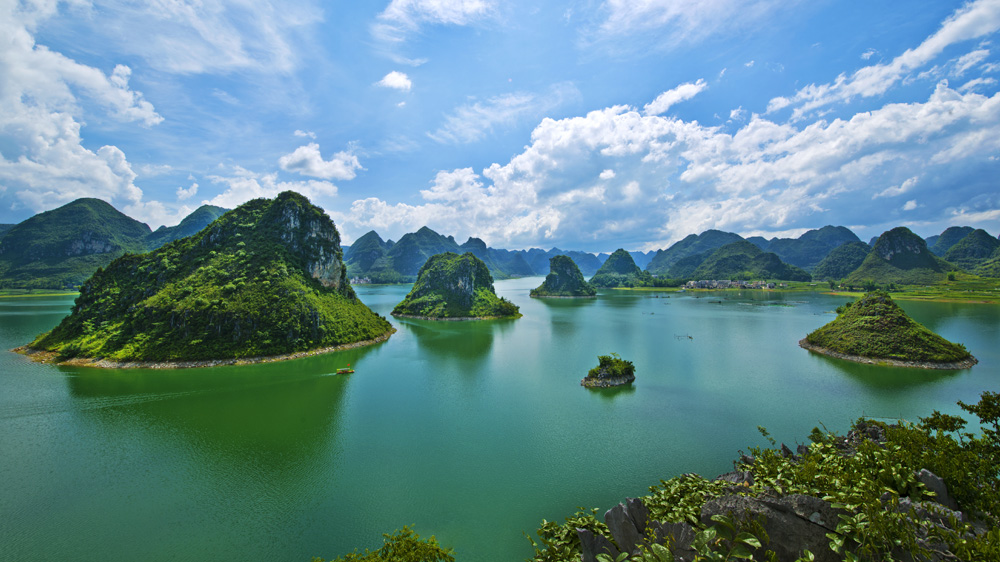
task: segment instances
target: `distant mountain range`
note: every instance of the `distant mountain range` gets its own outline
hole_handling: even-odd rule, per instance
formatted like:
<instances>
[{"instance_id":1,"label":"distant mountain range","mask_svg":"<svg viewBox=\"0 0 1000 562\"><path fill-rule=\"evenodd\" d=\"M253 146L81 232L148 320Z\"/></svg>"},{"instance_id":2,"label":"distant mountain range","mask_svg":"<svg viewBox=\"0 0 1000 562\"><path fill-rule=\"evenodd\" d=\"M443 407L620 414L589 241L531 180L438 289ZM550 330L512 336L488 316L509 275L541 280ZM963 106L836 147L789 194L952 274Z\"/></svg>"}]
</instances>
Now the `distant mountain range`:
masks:
<instances>
[{"instance_id":1,"label":"distant mountain range","mask_svg":"<svg viewBox=\"0 0 1000 562\"><path fill-rule=\"evenodd\" d=\"M941 279L954 269L989 277L1000 277L1000 240L986 232L965 226L951 227L926 241L903 227L889 231L865 244L848 227L827 225L794 238L743 237L735 233L711 230L689 235L664 250L626 252L636 268L655 277L673 279L728 279L736 277L793 280L846 280L856 284L870 280L880 283L925 283ZM62 207L38 214L17 225L0 225L0 288L76 288L97 270L123 254L147 252L197 233L227 211L221 207L202 206L175 226L150 230L148 226L123 214L99 199L79 199ZM349 277L373 283L413 282L419 270L430 256L445 252L471 253L484 262L495 279L548 275L551 257L568 255L587 278L594 276L610 255L558 249L508 250L488 247L482 239L471 237L460 245L453 236L444 236L425 226L396 240L384 240L372 230L343 249Z\"/></svg>"},{"instance_id":2,"label":"distant mountain range","mask_svg":"<svg viewBox=\"0 0 1000 562\"><path fill-rule=\"evenodd\" d=\"M100 267L105 267L116 258L128 253L138 254L153 250L167 243L196 233L223 214L225 209L207 205L198 209L174 227L163 227L153 232L148 226L125 215L103 200L84 198L50 211L41 213L7 229L0 237L0 288L73 288L79 286Z\"/></svg>"}]
</instances>

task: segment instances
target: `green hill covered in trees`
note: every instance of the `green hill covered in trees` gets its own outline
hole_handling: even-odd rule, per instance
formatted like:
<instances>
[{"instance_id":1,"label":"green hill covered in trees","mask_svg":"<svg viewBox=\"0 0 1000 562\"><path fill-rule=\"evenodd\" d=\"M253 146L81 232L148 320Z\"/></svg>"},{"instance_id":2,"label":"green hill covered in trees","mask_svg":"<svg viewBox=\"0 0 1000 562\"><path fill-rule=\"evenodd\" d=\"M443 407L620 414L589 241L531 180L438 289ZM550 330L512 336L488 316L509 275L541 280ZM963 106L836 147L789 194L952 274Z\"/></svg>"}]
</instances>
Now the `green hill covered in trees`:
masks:
<instances>
[{"instance_id":1,"label":"green hill covered in trees","mask_svg":"<svg viewBox=\"0 0 1000 562\"><path fill-rule=\"evenodd\" d=\"M589 283L597 287L615 288L620 287L638 287L649 286L653 284L652 276L649 272L641 270L635 263L631 255L623 249L619 249L612 253L591 279Z\"/></svg>"},{"instance_id":2,"label":"green hill covered in trees","mask_svg":"<svg viewBox=\"0 0 1000 562\"><path fill-rule=\"evenodd\" d=\"M691 234L664 250L658 250L646 267L646 271L654 275L661 276L676 277L668 273L671 267L683 258L699 254L707 254L722 246L743 239L738 234L713 230L707 230L697 235Z\"/></svg>"},{"instance_id":3,"label":"green hill covered in trees","mask_svg":"<svg viewBox=\"0 0 1000 562\"><path fill-rule=\"evenodd\" d=\"M421 268L411 291L392 311L393 316L415 317L441 319L519 317L520 313L516 305L496 295L491 274L483 261L471 253L459 254L445 252L431 257Z\"/></svg>"},{"instance_id":4,"label":"green hill covered in trees","mask_svg":"<svg viewBox=\"0 0 1000 562\"><path fill-rule=\"evenodd\" d=\"M139 253L147 250L146 238L151 232L148 226L121 213L104 200L87 198L74 201L56 209L38 214L12 227L0 240L0 277L6 288L72 288L81 284L99 267L105 266L124 253Z\"/></svg>"},{"instance_id":5,"label":"green hill covered in trees","mask_svg":"<svg viewBox=\"0 0 1000 562\"><path fill-rule=\"evenodd\" d=\"M952 269L951 264L933 254L928 249L925 241L905 227L897 227L884 233L877 239L870 252L859 268L846 277L848 282L860 285L870 280L882 284L892 283L899 284L931 284L945 279L948 271Z\"/></svg>"},{"instance_id":6,"label":"green hill covered in trees","mask_svg":"<svg viewBox=\"0 0 1000 562\"><path fill-rule=\"evenodd\" d=\"M969 272L975 272L991 258L1000 248L1000 240L981 229L977 229L967 235L948 249L944 256L945 260Z\"/></svg>"},{"instance_id":7,"label":"green hill covered in trees","mask_svg":"<svg viewBox=\"0 0 1000 562\"><path fill-rule=\"evenodd\" d=\"M913 320L883 290L866 294L856 302L849 302L839 309L837 318L808 335L800 344L807 348L821 352L881 360L894 360L908 363L943 364L948 368L960 368L954 365L963 362L965 368L977 362L963 345L950 342Z\"/></svg>"},{"instance_id":8,"label":"green hill covered in trees","mask_svg":"<svg viewBox=\"0 0 1000 562\"><path fill-rule=\"evenodd\" d=\"M795 281L808 281L812 277L801 269L783 262L773 253L764 251L749 241L740 240L720 247L711 253L695 268L690 277L694 279L775 279Z\"/></svg>"},{"instance_id":9,"label":"green hill covered in trees","mask_svg":"<svg viewBox=\"0 0 1000 562\"><path fill-rule=\"evenodd\" d=\"M58 353L59 358L103 358L114 361L193 361L280 355L383 338L392 332L391 324L359 301L346 279L338 231L326 213L295 192L284 192L274 199L254 199L229 212L195 235L175 241L146 255L126 255L97 271L82 287L71 313L55 329L36 338L30 348Z\"/></svg>"},{"instance_id":10,"label":"green hill covered in trees","mask_svg":"<svg viewBox=\"0 0 1000 562\"><path fill-rule=\"evenodd\" d=\"M596 295L596 289L584 279L583 275L573 260L567 256L561 255L550 258L550 271L542 285L530 291L530 297L591 297Z\"/></svg>"},{"instance_id":11,"label":"green hill covered in trees","mask_svg":"<svg viewBox=\"0 0 1000 562\"><path fill-rule=\"evenodd\" d=\"M869 245L860 241L840 245L831 251L813 270L812 274L814 279L821 280L838 280L846 277L860 267L872 249Z\"/></svg>"}]
</instances>

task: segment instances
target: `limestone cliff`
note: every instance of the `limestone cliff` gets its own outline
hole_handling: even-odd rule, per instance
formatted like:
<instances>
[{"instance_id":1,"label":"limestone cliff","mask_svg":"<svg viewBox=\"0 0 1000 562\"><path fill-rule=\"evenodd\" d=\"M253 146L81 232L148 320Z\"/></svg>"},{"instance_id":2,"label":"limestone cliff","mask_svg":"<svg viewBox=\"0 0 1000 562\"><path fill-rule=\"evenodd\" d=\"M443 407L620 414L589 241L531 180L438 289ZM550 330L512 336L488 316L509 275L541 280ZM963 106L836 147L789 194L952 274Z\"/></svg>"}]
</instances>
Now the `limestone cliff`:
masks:
<instances>
[{"instance_id":1,"label":"limestone cliff","mask_svg":"<svg viewBox=\"0 0 1000 562\"><path fill-rule=\"evenodd\" d=\"M174 241L149 254L123 256L92 276L82 287L71 315L49 333L41 335L30 347L54 352L63 358L106 358L115 361L190 361L280 355L382 338L392 332L391 325L360 302L347 281L339 235L329 216L298 193L284 192L274 200L256 199L230 211L194 236Z\"/></svg>"},{"instance_id":2,"label":"limestone cliff","mask_svg":"<svg viewBox=\"0 0 1000 562\"><path fill-rule=\"evenodd\" d=\"M461 255L447 252L432 256L420 269L417 280L406 298L395 307L392 314L398 316L410 316L445 319L450 318L471 318L516 317L520 316L517 305L497 296L493 284L493 279L484 262L471 253Z\"/></svg>"},{"instance_id":3,"label":"limestone cliff","mask_svg":"<svg viewBox=\"0 0 1000 562\"><path fill-rule=\"evenodd\" d=\"M550 258L550 272L541 286L531 290L530 296L535 297L591 297L596 296L596 290L591 284L587 283L577 265L569 256L559 255Z\"/></svg>"}]
</instances>

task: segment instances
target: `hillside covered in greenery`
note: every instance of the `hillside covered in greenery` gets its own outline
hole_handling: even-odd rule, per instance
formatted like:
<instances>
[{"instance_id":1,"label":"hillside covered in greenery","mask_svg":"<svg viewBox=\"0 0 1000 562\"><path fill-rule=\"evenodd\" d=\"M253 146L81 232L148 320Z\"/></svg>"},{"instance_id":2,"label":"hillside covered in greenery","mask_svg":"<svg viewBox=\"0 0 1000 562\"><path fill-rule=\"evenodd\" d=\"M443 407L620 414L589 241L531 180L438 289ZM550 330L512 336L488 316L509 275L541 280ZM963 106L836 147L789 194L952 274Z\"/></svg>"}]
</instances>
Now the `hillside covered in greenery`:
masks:
<instances>
[{"instance_id":1,"label":"hillside covered in greenery","mask_svg":"<svg viewBox=\"0 0 1000 562\"><path fill-rule=\"evenodd\" d=\"M440 319L520 317L518 306L496 295L491 274L483 261L471 253L459 254L447 252L432 256L421 268L411 291L392 311L393 316L402 316Z\"/></svg>"},{"instance_id":2,"label":"hillside covered in greenery","mask_svg":"<svg viewBox=\"0 0 1000 562\"><path fill-rule=\"evenodd\" d=\"M687 277L706 280L723 279L770 279L796 281L808 281L812 277L800 268L782 262L776 254L764 251L749 241L741 240L720 247L709 254Z\"/></svg>"},{"instance_id":3,"label":"hillside covered in greenery","mask_svg":"<svg viewBox=\"0 0 1000 562\"><path fill-rule=\"evenodd\" d=\"M55 329L38 337L29 347L58 353L61 358L104 358L115 361L183 361L224 359L279 355L376 339L387 336L393 330L389 322L363 305L347 282L338 231L326 213L295 192L284 192L274 199L254 199L229 212L196 235L173 242L146 255L125 255L97 272L82 287L71 313Z\"/></svg>"},{"instance_id":4,"label":"hillside covered in greenery","mask_svg":"<svg viewBox=\"0 0 1000 562\"><path fill-rule=\"evenodd\" d=\"M639 287L650 286L654 283L652 276L649 272L641 270L635 263L630 253L621 248L610 255L601 267L590 280L590 284L596 287L614 288L619 287Z\"/></svg>"},{"instance_id":5,"label":"hillside covered in greenery","mask_svg":"<svg viewBox=\"0 0 1000 562\"><path fill-rule=\"evenodd\" d=\"M950 342L913 320L883 290L868 293L855 302L849 302L839 309L837 318L806 336L803 341L810 346L850 356L911 362L951 364L961 362L971 362L969 366L976 361L963 345Z\"/></svg>"},{"instance_id":6,"label":"hillside covered in greenery","mask_svg":"<svg viewBox=\"0 0 1000 562\"><path fill-rule=\"evenodd\" d=\"M171 227L161 226L146 237L146 250L154 250L170 242L193 235L200 231L229 210L215 205L203 205L186 217L177 225Z\"/></svg>"},{"instance_id":7,"label":"hillside covered in greenery","mask_svg":"<svg viewBox=\"0 0 1000 562\"><path fill-rule=\"evenodd\" d=\"M924 240L905 227L896 227L878 237L870 252L859 268L846 277L849 283L860 285L869 280L882 284L932 284L945 279L948 271L952 269L951 264L933 254L928 248Z\"/></svg>"},{"instance_id":8,"label":"hillside covered in greenery","mask_svg":"<svg viewBox=\"0 0 1000 562\"><path fill-rule=\"evenodd\" d=\"M646 271L654 275L660 276L677 277L668 273L671 267L680 260L687 257L702 254L706 256L716 249L727 244L743 240L740 236L734 233L724 232L710 229L698 234L691 234L664 250L658 250L646 267Z\"/></svg>"},{"instance_id":9,"label":"hillside covered in greenery","mask_svg":"<svg viewBox=\"0 0 1000 562\"><path fill-rule=\"evenodd\" d=\"M591 297L596 295L596 290L593 285L587 282L580 270L572 259L567 256L561 255L550 258L550 272L543 283L530 291L530 297Z\"/></svg>"},{"instance_id":10,"label":"hillside covered in greenery","mask_svg":"<svg viewBox=\"0 0 1000 562\"><path fill-rule=\"evenodd\" d=\"M353 278L364 278L373 283L407 283L415 280L421 268L431 256L448 252L460 254L470 252L486 264L494 278L501 279L533 275L533 271L521 253L489 248L481 239L471 237L463 244L459 245L453 236L443 236L425 226L415 232L403 235L398 242L385 241L373 230L358 239L344 254L349 276Z\"/></svg>"},{"instance_id":11,"label":"hillside covered in greenery","mask_svg":"<svg viewBox=\"0 0 1000 562\"><path fill-rule=\"evenodd\" d=\"M869 245L860 241L843 244L832 250L812 271L813 278L819 280L838 280L846 277L860 267L872 249Z\"/></svg>"},{"instance_id":12,"label":"hillside covered in greenery","mask_svg":"<svg viewBox=\"0 0 1000 562\"><path fill-rule=\"evenodd\" d=\"M121 213L104 200L87 198L76 200L56 209L38 214L12 227L0 240L0 277L5 288L70 288L80 285L99 267L105 266L124 253L138 253L147 250L146 238L151 232L148 226Z\"/></svg>"},{"instance_id":13,"label":"hillside covered in greenery","mask_svg":"<svg viewBox=\"0 0 1000 562\"><path fill-rule=\"evenodd\" d=\"M948 249L944 255L944 259L966 271L975 273L979 267L985 264L1000 248L1000 240L981 229L977 229L967 235Z\"/></svg>"}]
</instances>

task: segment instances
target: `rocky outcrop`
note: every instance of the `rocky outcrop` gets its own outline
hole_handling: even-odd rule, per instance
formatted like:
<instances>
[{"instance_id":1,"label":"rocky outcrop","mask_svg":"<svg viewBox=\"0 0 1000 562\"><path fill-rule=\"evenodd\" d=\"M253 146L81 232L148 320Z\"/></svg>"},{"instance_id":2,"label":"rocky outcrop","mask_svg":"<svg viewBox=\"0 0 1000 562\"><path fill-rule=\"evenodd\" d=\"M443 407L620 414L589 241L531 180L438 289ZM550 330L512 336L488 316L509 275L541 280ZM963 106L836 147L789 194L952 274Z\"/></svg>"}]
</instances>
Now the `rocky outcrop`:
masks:
<instances>
[{"instance_id":1,"label":"rocky outcrop","mask_svg":"<svg viewBox=\"0 0 1000 562\"><path fill-rule=\"evenodd\" d=\"M650 273L642 270L636 265L631 255L623 249L619 249L612 253L591 279L590 283L595 286L612 288L619 287L637 287L648 286L652 284L652 277Z\"/></svg>"},{"instance_id":2,"label":"rocky outcrop","mask_svg":"<svg viewBox=\"0 0 1000 562\"><path fill-rule=\"evenodd\" d=\"M432 256L419 271L417 280L408 295L391 312L395 316L429 318L435 319L516 317L521 316L516 305L496 295L491 274L483 261L471 253L461 255L448 252Z\"/></svg>"},{"instance_id":3,"label":"rocky outcrop","mask_svg":"<svg viewBox=\"0 0 1000 562\"><path fill-rule=\"evenodd\" d=\"M747 472L734 472L716 478L734 483L731 493L710 499L703 504L699 518L700 528L715 526L718 517L724 517L738 528L757 528L760 536L765 538L760 547L751 552L756 560L768 560L767 551L772 551L779 562L795 562L809 549L815 562L839 562L844 558L830 548L830 534L835 534L842 515L850 515L845 510L835 508L822 498L799 494L782 494L773 490L767 495L755 496L747 495L743 483L754 478ZM647 549L652 544L669 544L674 562L692 562L697 556L697 534L701 531L688 522L669 522L652 520L649 511L639 498L629 498L605 512L604 520L609 536L583 528L576 529L580 544L582 562L596 562L598 554L606 554L615 560L622 552L638 558L641 549ZM915 501L906 496L895 501L890 493L882 497L884 508L906 514L913 535L921 546L938 555L930 560L947 560L950 555L929 539L931 527L950 528L954 521L968 521L967 515L957 510L942 479L923 469L916 476L928 489L936 493L936 501ZM899 547L892 553L896 559L907 559L908 554Z\"/></svg>"},{"instance_id":4,"label":"rocky outcrop","mask_svg":"<svg viewBox=\"0 0 1000 562\"><path fill-rule=\"evenodd\" d=\"M587 283L577 265L569 256L560 255L550 258L550 271L542 285L530 291L530 297L596 297L596 290L591 284Z\"/></svg>"}]
</instances>

